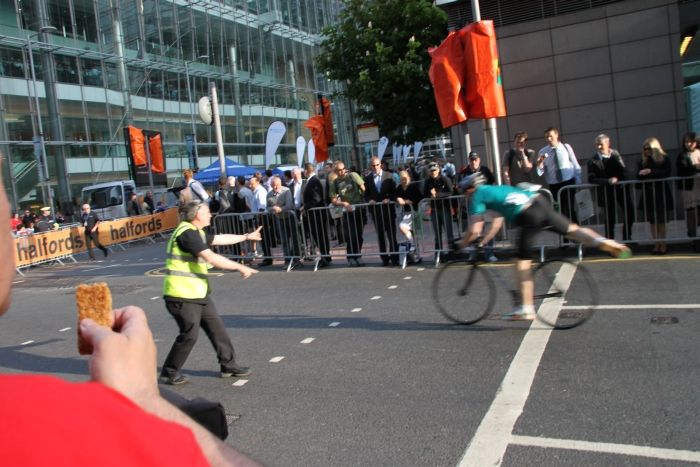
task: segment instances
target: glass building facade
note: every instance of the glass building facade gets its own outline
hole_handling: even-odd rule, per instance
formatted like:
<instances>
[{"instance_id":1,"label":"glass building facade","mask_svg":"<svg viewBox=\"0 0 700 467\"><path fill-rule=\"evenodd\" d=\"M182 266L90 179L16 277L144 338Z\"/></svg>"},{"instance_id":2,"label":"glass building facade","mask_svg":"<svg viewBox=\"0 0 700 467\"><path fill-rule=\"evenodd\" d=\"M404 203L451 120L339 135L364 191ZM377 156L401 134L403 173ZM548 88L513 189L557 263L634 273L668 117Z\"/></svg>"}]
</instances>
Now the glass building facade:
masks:
<instances>
[{"instance_id":1,"label":"glass building facade","mask_svg":"<svg viewBox=\"0 0 700 467\"><path fill-rule=\"evenodd\" d=\"M332 23L340 8L338 0L0 0L0 144L5 156L3 164L6 188L13 207L45 203L46 183L40 183L41 153L45 150L53 196L65 211L78 197L83 185L128 177L128 164L123 132L126 125L161 132L168 171L172 180L189 166L188 149L196 146L200 169L217 157L214 128L199 121L196 104L200 97L208 95L210 82L216 84L225 157L247 164L263 167L266 131L272 121L282 120L288 129L277 153L277 164L296 163L296 137L311 138L303 123L316 113L317 94L331 95L339 84L327 81L314 65L322 28ZM345 100L332 103L336 142L330 158L349 160L353 149L352 115ZM42 132L44 144L35 141ZM194 127L196 142L191 141Z\"/></svg>"}]
</instances>

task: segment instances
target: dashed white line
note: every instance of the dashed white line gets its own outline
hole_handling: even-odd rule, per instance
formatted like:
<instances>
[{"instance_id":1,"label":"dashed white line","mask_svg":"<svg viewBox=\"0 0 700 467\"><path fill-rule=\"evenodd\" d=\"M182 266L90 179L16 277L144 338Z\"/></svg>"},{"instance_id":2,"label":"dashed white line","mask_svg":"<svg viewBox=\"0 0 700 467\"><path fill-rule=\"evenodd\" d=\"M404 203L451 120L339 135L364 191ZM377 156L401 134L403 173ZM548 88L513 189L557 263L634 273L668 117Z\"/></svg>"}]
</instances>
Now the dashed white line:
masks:
<instances>
[{"instance_id":1,"label":"dashed white line","mask_svg":"<svg viewBox=\"0 0 700 467\"><path fill-rule=\"evenodd\" d=\"M342 323L338 322L332 322L327 326L330 327L336 327Z\"/></svg>"},{"instance_id":2,"label":"dashed white line","mask_svg":"<svg viewBox=\"0 0 700 467\"><path fill-rule=\"evenodd\" d=\"M381 299L381 296L375 296L371 297L371 300L377 300Z\"/></svg>"},{"instance_id":3,"label":"dashed white line","mask_svg":"<svg viewBox=\"0 0 700 467\"><path fill-rule=\"evenodd\" d=\"M307 344L311 343L316 339L314 338L306 338L299 342L302 344Z\"/></svg>"},{"instance_id":4,"label":"dashed white line","mask_svg":"<svg viewBox=\"0 0 700 467\"><path fill-rule=\"evenodd\" d=\"M357 308L353 308L351 311L352 313L356 313L362 311L362 308L358 308L360 307Z\"/></svg>"},{"instance_id":5,"label":"dashed white line","mask_svg":"<svg viewBox=\"0 0 700 467\"><path fill-rule=\"evenodd\" d=\"M23 346L26 345L33 343L34 343L34 340L28 340L30 341L26 341L20 344L21 345Z\"/></svg>"},{"instance_id":6,"label":"dashed white line","mask_svg":"<svg viewBox=\"0 0 700 467\"><path fill-rule=\"evenodd\" d=\"M19 281L14 281L11 283L15 284L19 284L25 282L24 280L17 280Z\"/></svg>"},{"instance_id":7,"label":"dashed white line","mask_svg":"<svg viewBox=\"0 0 700 467\"><path fill-rule=\"evenodd\" d=\"M155 300L161 298L158 296L154 296L156 297L153 297L149 300Z\"/></svg>"},{"instance_id":8,"label":"dashed white line","mask_svg":"<svg viewBox=\"0 0 700 467\"><path fill-rule=\"evenodd\" d=\"M72 329L70 328L72 327L66 327L61 329L60 328L59 332L65 332Z\"/></svg>"},{"instance_id":9,"label":"dashed white line","mask_svg":"<svg viewBox=\"0 0 700 467\"><path fill-rule=\"evenodd\" d=\"M387 288L390 290L398 288L398 285L392 285Z\"/></svg>"},{"instance_id":10,"label":"dashed white line","mask_svg":"<svg viewBox=\"0 0 700 467\"><path fill-rule=\"evenodd\" d=\"M700 308L700 304L626 304L624 305L599 305L594 308L600 310L605 309L677 309ZM570 306L564 305L561 309L569 309L571 310L589 308L585 306Z\"/></svg>"},{"instance_id":11,"label":"dashed white line","mask_svg":"<svg viewBox=\"0 0 700 467\"><path fill-rule=\"evenodd\" d=\"M232 386L237 387L241 387L245 385L248 381L247 379L239 379L232 384Z\"/></svg>"},{"instance_id":12,"label":"dashed white line","mask_svg":"<svg viewBox=\"0 0 700 467\"><path fill-rule=\"evenodd\" d=\"M411 280L412 278L412 276L408 276L404 277L404 280Z\"/></svg>"},{"instance_id":13,"label":"dashed white line","mask_svg":"<svg viewBox=\"0 0 700 467\"><path fill-rule=\"evenodd\" d=\"M282 356L276 356L278 357L274 357L268 361L271 363L277 363L281 361L286 357Z\"/></svg>"},{"instance_id":14,"label":"dashed white line","mask_svg":"<svg viewBox=\"0 0 700 467\"><path fill-rule=\"evenodd\" d=\"M424 268L420 267L422 268L418 268L415 270L419 271L423 271L426 269Z\"/></svg>"}]
</instances>

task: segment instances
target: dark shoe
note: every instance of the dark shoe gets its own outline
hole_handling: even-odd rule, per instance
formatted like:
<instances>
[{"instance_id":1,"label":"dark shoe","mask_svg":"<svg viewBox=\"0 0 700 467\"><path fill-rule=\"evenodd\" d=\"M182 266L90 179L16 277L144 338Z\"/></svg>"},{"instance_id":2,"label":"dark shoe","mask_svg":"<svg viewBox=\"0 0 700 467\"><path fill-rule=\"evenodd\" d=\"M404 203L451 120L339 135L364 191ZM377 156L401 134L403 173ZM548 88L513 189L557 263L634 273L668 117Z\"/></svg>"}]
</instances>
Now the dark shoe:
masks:
<instances>
[{"instance_id":1,"label":"dark shoe","mask_svg":"<svg viewBox=\"0 0 700 467\"><path fill-rule=\"evenodd\" d=\"M318 268L324 268L330 266L329 262L323 259L321 259L318 264Z\"/></svg>"},{"instance_id":2,"label":"dark shoe","mask_svg":"<svg viewBox=\"0 0 700 467\"><path fill-rule=\"evenodd\" d=\"M104 250L103 248L103 252L105 259L109 254L109 250L105 248Z\"/></svg>"},{"instance_id":3,"label":"dark shoe","mask_svg":"<svg viewBox=\"0 0 700 467\"><path fill-rule=\"evenodd\" d=\"M291 269L304 267L303 266L303 264L301 260L297 259L298 260L293 260L291 264Z\"/></svg>"},{"instance_id":4,"label":"dark shoe","mask_svg":"<svg viewBox=\"0 0 700 467\"><path fill-rule=\"evenodd\" d=\"M239 377L248 376L252 374L252 372L249 367L237 367L233 368L227 369L222 369L220 374L221 378Z\"/></svg>"},{"instance_id":5,"label":"dark shoe","mask_svg":"<svg viewBox=\"0 0 700 467\"><path fill-rule=\"evenodd\" d=\"M171 376L162 375L160 378L161 382L171 385L181 385L189 382L189 378L179 373Z\"/></svg>"},{"instance_id":6,"label":"dark shoe","mask_svg":"<svg viewBox=\"0 0 700 467\"><path fill-rule=\"evenodd\" d=\"M364 267L365 265L363 261L359 258L356 258L355 261L357 267Z\"/></svg>"},{"instance_id":7,"label":"dark shoe","mask_svg":"<svg viewBox=\"0 0 700 467\"><path fill-rule=\"evenodd\" d=\"M260 264L259 266L262 267L266 266L270 266L273 264L273 260L271 259L264 259Z\"/></svg>"}]
</instances>

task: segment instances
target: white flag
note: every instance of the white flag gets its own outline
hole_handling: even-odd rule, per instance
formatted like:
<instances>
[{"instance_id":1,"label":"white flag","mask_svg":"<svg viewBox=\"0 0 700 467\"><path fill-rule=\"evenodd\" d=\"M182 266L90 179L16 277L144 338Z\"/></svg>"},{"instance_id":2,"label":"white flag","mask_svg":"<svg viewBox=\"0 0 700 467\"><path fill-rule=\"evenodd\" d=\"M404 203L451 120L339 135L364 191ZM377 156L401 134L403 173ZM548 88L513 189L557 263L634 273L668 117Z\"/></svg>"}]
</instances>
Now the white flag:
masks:
<instances>
[{"instance_id":1,"label":"white flag","mask_svg":"<svg viewBox=\"0 0 700 467\"><path fill-rule=\"evenodd\" d=\"M419 141L418 142L414 142L414 163L416 163L419 155L423 145L423 143Z\"/></svg>"},{"instance_id":2,"label":"white flag","mask_svg":"<svg viewBox=\"0 0 700 467\"><path fill-rule=\"evenodd\" d=\"M386 151L389 141L387 137L383 136L384 137L381 137L378 143L378 146L377 155L381 161Z\"/></svg>"},{"instance_id":3,"label":"white flag","mask_svg":"<svg viewBox=\"0 0 700 467\"><path fill-rule=\"evenodd\" d=\"M396 142L392 147L392 162L394 166L398 165L400 158L401 149L400 148Z\"/></svg>"},{"instance_id":4,"label":"white flag","mask_svg":"<svg viewBox=\"0 0 700 467\"><path fill-rule=\"evenodd\" d=\"M313 142L313 138L308 141L308 150L307 148L308 155L308 159L311 164L315 163L315 146Z\"/></svg>"},{"instance_id":5,"label":"white flag","mask_svg":"<svg viewBox=\"0 0 700 467\"><path fill-rule=\"evenodd\" d=\"M441 139L439 142L439 147L441 151L443 159L446 161L446 151L444 141Z\"/></svg>"},{"instance_id":6,"label":"white flag","mask_svg":"<svg viewBox=\"0 0 700 467\"><path fill-rule=\"evenodd\" d=\"M404 145L402 149L403 162L404 164L407 163L408 157L408 155L410 152L411 147L407 145ZM415 156L414 158L414 163L415 161Z\"/></svg>"},{"instance_id":7,"label":"white flag","mask_svg":"<svg viewBox=\"0 0 700 467\"><path fill-rule=\"evenodd\" d=\"M302 167L304 154L306 147L306 141L303 136L299 136L296 141L297 159L297 163L300 168Z\"/></svg>"},{"instance_id":8,"label":"white flag","mask_svg":"<svg viewBox=\"0 0 700 467\"><path fill-rule=\"evenodd\" d=\"M283 122L279 121L274 121L269 125L267 132L265 151L265 168L269 168L274 161L274 156L286 132L286 128Z\"/></svg>"}]
</instances>

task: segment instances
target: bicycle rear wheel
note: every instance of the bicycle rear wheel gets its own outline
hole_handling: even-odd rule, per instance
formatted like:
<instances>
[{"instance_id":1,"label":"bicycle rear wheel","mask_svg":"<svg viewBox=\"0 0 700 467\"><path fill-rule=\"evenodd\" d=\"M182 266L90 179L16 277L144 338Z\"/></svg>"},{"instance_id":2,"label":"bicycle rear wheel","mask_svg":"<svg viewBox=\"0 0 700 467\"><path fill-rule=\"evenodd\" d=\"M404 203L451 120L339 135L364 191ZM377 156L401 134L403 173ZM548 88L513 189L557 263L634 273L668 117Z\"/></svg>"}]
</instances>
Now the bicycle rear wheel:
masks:
<instances>
[{"instance_id":1,"label":"bicycle rear wheel","mask_svg":"<svg viewBox=\"0 0 700 467\"><path fill-rule=\"evenodd\" d=\"M589 319L593 314L598 303L598 291L592 274L580 263L566 259L554 259L542 263L536 266L533 273L535 306L537 310L537 318L547 324L557 329L569 329L580 325Z\"/></svg>"},{"instance_id":2,"label":"bicycle rear wheel","mask_svg":"<svg viewBox=\"0 0 700 467\"><path fill-rule=\"evenodd\" d=\"M439 312L448 319L459 324L473 324L484 318L493 308L496 296L496 292L492 277L485 269L470 264L463 261L453 261L447 263L439 270L432 283L432 297Z\"/></svg>"}]
</instances>

